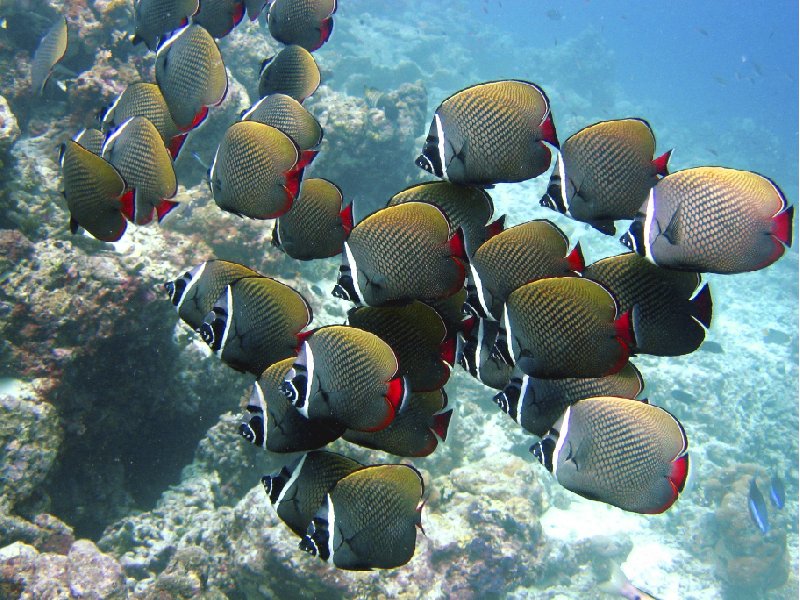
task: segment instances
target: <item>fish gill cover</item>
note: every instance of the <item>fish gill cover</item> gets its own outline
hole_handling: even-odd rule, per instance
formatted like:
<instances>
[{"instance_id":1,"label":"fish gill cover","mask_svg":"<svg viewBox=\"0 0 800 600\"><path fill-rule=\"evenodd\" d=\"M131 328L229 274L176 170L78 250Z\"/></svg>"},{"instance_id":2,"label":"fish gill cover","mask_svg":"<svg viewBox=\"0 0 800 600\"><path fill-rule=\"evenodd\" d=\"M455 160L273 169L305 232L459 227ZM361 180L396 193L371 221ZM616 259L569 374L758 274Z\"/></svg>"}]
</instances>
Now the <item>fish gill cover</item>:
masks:
<instances>
[{"instance_id":1,"label":"fish gill cover","mask_svg":"<svg viewBox=\"0 0 800 600\"><path fill-rule=\"evenodd\" d=\"M628 1L566 5L494 0L424 3L402 0L0 1L0 170L2 369L0 373L0 596L46 595L67 587L103 597L371 597L587 597L601 592L619 596L776 598L797 597L798 260L792 245L797 184L797 5L786 2L730 8L722 2L647 7ZM552 235L531 242L502 230L546 218ZM531 257L561 267L554 273L514 265ZM258 91L294 95L296 100L265 103ZM121 95L155 83L148 100Z\"/></svg>"}]
</instances>

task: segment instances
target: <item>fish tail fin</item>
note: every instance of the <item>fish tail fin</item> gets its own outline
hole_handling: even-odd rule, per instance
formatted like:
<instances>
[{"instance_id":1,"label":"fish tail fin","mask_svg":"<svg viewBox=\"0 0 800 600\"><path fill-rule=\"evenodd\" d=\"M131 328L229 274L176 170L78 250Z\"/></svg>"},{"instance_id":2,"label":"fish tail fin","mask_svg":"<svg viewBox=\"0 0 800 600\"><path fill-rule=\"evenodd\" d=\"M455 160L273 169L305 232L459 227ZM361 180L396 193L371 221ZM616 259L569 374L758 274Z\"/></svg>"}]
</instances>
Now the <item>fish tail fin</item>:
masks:
<instances>
[{"instance_id":1,"label":"fish tail fin","mask_svg":"<svg viewBox=\"0 0 800 600\"><path fill-rule=\"evenodd\" d=\"M794 207L790 206L776 215L772 219L771 233L786 246L792 246L793 222Z\"/></svg>"},{"instance_id":2,"label":"fish tail fin","mask_svg":"<svg viewBox=\"0 0 800 600\"><path fill-rule=\"evenodd\" d=\"M453 409L450 409L442 413L439 413L433 416L433 422L432 431L439 437L442 442L446 441L447 434L453 411Z\"/></svg>"},{"instance_id":3,"label":"fish tail fin","mask_svg":"<svg viewBox=\"0 0 800 600\"><path fill-rule=\"evenodd\" d=\"M540 128L542 136L542 140L549 143L557 149L561 148L560 147L555 126L552 118L552 114L548 114L544 121L541 123Z\"/></svg>"},{"instance_id":4,"label":"fish tail fin","mask_svg":"<svg viewBox=\"0 0 800 600\"><path fill-rule=\"evenodd\" d=\"M135 209L134 190L130 189L125 191L120 198L121 210L126 219L133 222L135 215Z\"/></svg>"},{"instance_id":5,"label":"fish tail fin","mask_svg":"<svg viewBox=\"0 0 800 600\"><path fill-rule=\"evenodd\" d=\"M158 222L161 223L167 215L179 205L179 203L174 201L167 200L163 200L155 207Z\"/></svg>"},{"instance_id":6,"label":"fish tail fin","mask_svg":"<svg viewBox=\"0 0 800 600\"><path fill-rule=\"evenodd\" d=\"M334 25L334 21L332 16L329 16L321 22L320 29L320 37L316 46L312 51L317 49L321 46L328 41L333 31Z\"/></svg>"},{"instance_id":7,"label":"fish tail fin","mask_svg":"<svg viewBox=\"0 0 800 600\"><path fill-rule=\"evenodd\" d=\"M630 311L627 311L619 316L614 322L615 334L628 348L635 347L635 336L633 330L633 326Z\"/></svg>"},{"instance_id":8,"label":"fish tail fin","mask_svg":"<svg viewBox=\"0 0 800 600\"><path fill-rule=\"evenodd\" d=\"M488 224L485 229L486 235L486 240L487 240L502 232L505 228L505 223L506 215L504 214L494 221Z\"/></svg>"},{"instance_id":9,"label":"fish tail fin","mask_svg":"<svg viewBox=\"0 0 800 600\"><path fill-rule=\"evenodd\" d=\"M409 390L408 382L405 377L395 377L388 382L386 397L387 400L394 410L395 414L404 411L408 404Z\"/></svg>"},{"instance_id":10,"label":"fish tail fin","mask_svg":"<svg viewBox=\"0 0 800 600\"><path fill-rule=\"evenodd\" d=\"M439 346L441 358L452 367L455 362L457 350L457 341L455 337L451 335L449 335Z\"/></svg>"},{"instance_id":11,"label":"fish tail fin","mask_svg":"<svg viewBox=\"0 0 800 600\"><path fill-rule=\"evenodd\" d=\"M578 273L583 273L585 266L585 261L579 241L567 257L567 262L570 269Z\"/></svg>"},{"instance_id":12,"label":"fish tail fin","mask_svg":"<svg viewBox=\"0 0 800 600\"><path fill-rule=\"evenodd\" d=\"M465 245L464 230L459 226L448 241L449 246L452 256L462 260L465 264L468 263L468 258Z\"/></svg>"},{"instance_id":13,"label":"fish tail fin","mask_svg":"<svg viewBox=\"0 0 800 600\"><path fill-rule=\"evenodd\" d=\"M671 464L668 477L676 493L682 492L685 486L689 471L689 455L685 453L676 458Z\"/></svg>"},{"instance_id":14,"label":"fish tail fin","mask_svg":"<svg viewBox=\"0 0 800 600\"><path fill-rule=\"evenodd\" d=\"M656 174L663 177L669 175L668 164L670 157L671 157L672 149L671 149L666 152L657 158L653 159L652 163L656 170Z\"/></svg>"},{"instance_id":15,"label":"fish tail fin","mask_svg":"<svg viewBox=\"0 0 800 600\"><path fill-rule=\"evenodd\" d=\"M243 19L245 12L245 5L242 0L235 5L232 17L233 28L239 25Z\"/></svg>"},{"instance_id":16,"label":"fish tail fin","mask_svg":"<svg viewBox=\"0 0 800 600\"><path fill-rule=\"evenodd\" d=\"M342 227L344 231L346 236L348 237L354 226L353 213L353 208L352 203L346 206L340 213L340 217L342 222Z\"/></svg>"},{"instance_id":17,"label":"fish tail fin","mask_svg":"<svg viewBox=\"0 0 800 600\"><path fill-rule=\"evenodd\" d=\"M712 317L713 305L712 299L709 286L706 283L695 296L690 300L691 312L692 316L702 324L707 330L710 326Z\"/></svg>"}]
</instances>

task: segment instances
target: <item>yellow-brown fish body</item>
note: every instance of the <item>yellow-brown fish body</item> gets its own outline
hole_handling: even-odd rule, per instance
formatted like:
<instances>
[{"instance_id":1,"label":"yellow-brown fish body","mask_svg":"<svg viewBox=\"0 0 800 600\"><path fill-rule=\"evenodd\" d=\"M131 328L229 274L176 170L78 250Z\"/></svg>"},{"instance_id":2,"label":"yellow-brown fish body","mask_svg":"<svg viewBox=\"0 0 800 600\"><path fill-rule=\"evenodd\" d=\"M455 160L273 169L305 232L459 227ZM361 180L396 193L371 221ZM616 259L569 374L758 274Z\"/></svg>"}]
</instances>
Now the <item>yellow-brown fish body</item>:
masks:
<instances>
[{"instance_id":1,"label":"yellow-brown fish body","mask_svg":"<svg viewBox=\"0 0 800 600\"><path fill-rule=\"evenodd\" d=\"M296 354L301 340L300 333L313 319L311 308L301 294L289 286L267 277L246 277L235 281L227 286L200 327L201 337L224 363L239 371L248 372L259 377L268 366Z\"/></svg>"},{"instance_id":2,"label":"yellow-brown fish body","mask_svg":"<svg viewBox=\"0 0 800 600\"><path fill-rule=\"evenodd\" d=\"M421 474L410 465L372 465L356 471L339 480L327 496L323 505L312 521L299 547L339 568L349 570L388 569L404 565L414 556L417 528L421 528L421 514L424 485Z\"/></svg>"},{"instance_id":3,"label":"yellow-brown fish body","mask_svg":"<svg viewBox=\"0 0 800 600\"><path fill-rule=\"evenodd\" d=\"M323 131L317 119L295 99L284 94L274 93L263 98L242 115L241 121L256 121L277 128L292 139L302 151L310 150L319 146L323 136Z\"/></svg>"},{"instance_id":4,"label":"yellow-brown fish body","mask_svg":"<svg viewBox=\"0 0 800 600\"><path fill-rule=\"evenodd\" d=\"M547 96L539 86L526 81L504 80L471 86L449 97L436 110L421 154L416 160L416 165L432 174L455 183L489 186L503 182L519 182L541 175L549 168L551 155L544 141L558 148L558 142Z\"/></svg>"},{"instance_id":5,"label":"yellow-brown fish body","mask_svg":"<svg viewBox=\"0 0 800 600\"><path fill-rule=\"evenodd\" d=\"M295 45L290 45L282 49L279 53L272 57L264 60L260 74L258 93L261 98L276 93L281 93L289 96L301 103L309 96L313 94L320 85L321 77L319 69L312 55L302 47Z\"/></svg>"},{"instance_id":6,"label":"yellow-brown fish body","mask_svg":"<svg viewBox=\"0 0 800 600\"><path fill-rule=\"evenodd\" d=\"M255 383L246 409L247 413L240 427L240 435L253 444L270 452L285 453L307 451L321 448L341 436L345 431L345 427L329 421L307 419L300 414L281 391L281 385L294 362L294 356L278 362L268 367Z\"/></svg>"},{"instance_id":7,"label":"yellow-brown fish body","mask_svg":"<svg viewBox=\"0 0 800 600\"><path fill-rule=\"evenodd\" d=\"M243 19L245 12L245 5L244 0L201 0L199 11L194 16L192 21L200 25L206 29L213 38L219 39L229 34Z\"/></svg>"},{"instance_id":8,"label":"yellow-brown fish body","mask_svg":"<svg viewBox=\"0 0 800 600\"><path fill-rule=\"evenodd\" d=\"M296 44L311 52L315 51L328 41L333 29L333 19L332 14L337 10L337 0L273 0L270 5L268 16L268 21L270 33L277 41L287 45Z\"/></svg>"},{"instance_id":9,"label":"yellow-brown fish body","mask_svg":"<svg viewBox=\"0 0 800 600\"><path fill-rule=\"evenodd\" d=\"M125 120L106 140L102 150L102 157L110 162L121 174L128 188L133 190L133 214L125 214L139 225L152 221L154 210L160 222L178 203L170 200L177 195L177 182L171 157L156 127L146 117L136 116Z\"/></svg>"},{"instance_id":10,"label":"yellow-brown fish body","mask_svg":"<svg viewBox=\"0 0 800 600\"><path fill-rule=\"evenodd\" d=\"M60 160L64 185L64 194L70 213L70 230L75 234L80 226L100 241L113 242L119 240L126 230L127 222L122 213L121 198L125 190L125 183L121 176L113 166L102 158L74 141L69 140L62 145Z\"/></svg>"},{"instance_id":11,"label":"yellow-brown fish body","mask_svg":"<svg viewBox=\"0 0 800 600\"><path fill-rule=\"evenodd\" d=\"M36 94L42 94L55 66L65 55L68 43L68 29L66 20L62 15L55 22L41 40L36 50L31 63L31 89Z\"/></svg>"},{"instance_id":12,"label":"yellow-brown fish body","mask_svg":"<svg viewBox=\"0 0 800 600\"><path fill-rule=\"evenodd\" d=\"M341 190L333 183L324 179L308 179L303 182L297 199L293 202L290 210L277 218L273 231L272 243L291 257L300 260L310 260L336 256L342 252L343 243L352 226L349 218L350 210L343 211Z\"/></svg>"},{"instance_id":13,"label":"yellow-brown fish body","mask_svg":"<svg viewBox=\"0 0 800 600\"><path fill-rule=\"evenodd\" d=\"M449 379L455 348L454 339L448 337L446 326L435 310L419 301L407 305L386 307L355 307L348 312L348 323L353 326L375 334L389 345L394 352L398 362L398 373L407 379L410 390L416 392L432 392L444 386Z\"/></svg>"},{"instance_id":14,"label":"yellow-brown fish body","mask_svg":"<svg viewBox=\"0 0 800 600\"><path fill-rule=\"evenodd\" d=\"M641 375L634 365L628 362L621 370L614 374L603 377L593 378L539 379L518 372L513 375L505 388L493 398L494 402L515 421L532 434L543 437L563 414L569 406L582 399L600 396L612 396L621 398L636 399L643 389L644 385Z\"/></svg>"},{"instance_id":15,"label":"yellow-brown fish body","mask_svg":"<svg viewBox=\"0 0 800 600\"><path fill-rule=\"evenodd\" d=\"M494 352L495 345L500 327L499 321L472 316L464 321L463 329L458 335L456 358L457 362L471 375L485 385L493 389L502 390L507 386L513 368Z\"/></svg>"},{"instance_id":16,"label":"yellow-brown fish body","mask_svg":"<svg viewBox=\"0 0 800 600\"><path fill-rule=\"evenodd\" d=\"M74 141L81 145L85 149L99 156L102 154L102 148L106 137L104 133L97 129L91 128L87 128L78 133L74 138Z\"/></svg>"},{"instance_id":17,"label":"yellow-brown fish body","mask_svg":"<svg viewBox=\"0 0 800 600\"><path fill-rule=\"evenodd\" d=\"M441 412L448 402L443 389L430 392L412 392L409 396L406 409L396 415L395 419L386 428L376 432L366 432L346 430L342 436L345 440L365 447L378 450L402 457L422 457L430 455L437 448L439 440L445 441L453 409Z\"/></svg>"},{"instance_id":18,"label":"yellow-brown fish body","mask_svg":"<svg viewBox=\"0 0 800 600\"><path fill-rule=\"evenodd\" d=\"M615 233L614 220L634 218L660 176L667 176L670 151L654 159L656 144L650 124L640 119L630 118L618 120L603 121L589 126L570 136L562 145L546 194L542 197L541 205L569 215L576 220L588 223L600 231L610 235Z\"/></svg>"},{"instance_id":19,"label":"yellow-brown fish body","mask_svg":"<svg viewBox=\"0 0 800 600\"><path fill-rule=\"evenodd\" d=\"M197 127L205 120L209 106L216 106L222 103L227 93L228 86L227 73L220 50L211 35L200 25L189 25L174 33L159 46L156 58L156 79L175 123L181 131L188 131Z\"/></svg>"},{"instance_id":20,"label":"yellow-brown fish body","mask_svg":"<svg viewBox=\"0 0 800 600\"><path fill-rule=\"evenodd\" d=\"M199 0L135 0L134 8L135 33L132 41L135 45L143 41L150 50L156 50L160 39L171 32L184 26L188 23L190 17L198 11L199 5Z\"/></svg>"},{"instance_id":21,"label":"yellow-brown fish body","mask_svg":"<svg viewBox=\"0 0 800 600\"><path fill-rule=\"evenodd\" d=\"M601 501L627 511L648 514L662 513L673 504L684 487L688 473L689 459L687 452L688 442L682 424L666 410L642 402L612 397L596 397L579 401L568 408L545 438L533 448L535 454L562 486L589 499Z\"/></svg>"},{"instance_id":22,"label":"yellow-brown fish body","mask_svg":"<svg viewBox=\"0 0 800 600\"><path fill-rule=\"evenodd\" d=\"M307 154L302 154L292 140L277 129L254 121L240 121L229 127L216 152L209 174L210 186L216 203L222 210L253 219L271 219L281 216L290 209L299 192L302 175L309 158Z\"/></svg>"},{"instance_id":23,"label":"yellow-brown fish body","mask_svg":"<svg viewBox=\"0 0 800 600\"><path fill-rule=\"evenodd\" d=\"M179 317L194 330L198 330L207 314L213 309L215 303L224 291L226 287L235 281L244 277L262 277L259 273L243 265L228 261L215 259L201 263L174 280L165 283L164 287L172 303L176 307Z\"/></svg>"},{"instance_id":24,"label":"yellow-brown fish body","mask_svg":"<svg viewBox=\"0 0 800 600\"><path fill-rule=\"evenodd\" d=\"M313 518L326 501L326 496L340 479L359 469L364 468L361 464L347 457L327 451L311 451L289 465L283 468L276 474L262 478L262 483L269 498L278 515L291 530L302 538Z\"/></svg>"},{"instance_id":25,"label":"yellow-brown fish body","mask_svg":"<svg viewBox=\"0 0 800 600\"><path fill-rule=\"evenodd\" d=\"M585 270L584 276L601 284L616 298L621 312L630 312L632 325L636 342L634 352L662 356L676 356L690 353L699 348L705 338L705 331L711 325L712 309L712 298L707 284L698 290L701 280L698 273L665 269L654 264L634 252L606 258L589 265Z\"/></svg>"},{"instance_id":26,"label":"yellow-brown fish body","mask_svg":"<svg viewBox=\"0 0 800 600\"><path fill-rule=\"evenodd\" d=\"M700 272L737 273L762 269L779 259L792 241L793 211L779 187L769 179L753 172L717 167L698 167L676 172L664 178L653 188L635 221L621 240L627 247L662 267Z\"/></svg>"},{"instance_id":27,"label":"yellow-brown fish body","mask_svg":"<svg viewBox=\"0 0 800 600\"><path fill-rule=\"evenodd\" d=\"M468 296L466 302L469 311L479 317L499 320L502 316L502 308L510 293L523 284L543 278L572 276L583 271L584 261L579 243L568 253L569 240L559 228L548 220L533 220L511 227L490 238L476 250L471 258L467 288Z\"/></svg>"},{"instance_id":28,"label":"yellow-brown fish body","mask_svg":"<svg viewBox=\"0 0 800 600\"><path fill-rule=\"evenodd\" d=\"M415 300L432 301L453 295L462 288L465 274L463 245L458 235L452 233L447 219L437 207L426 203L410 202L379 210L357 224L344 244L343 262L334 292L337 297L370 306L405 303Z\"/></svg>"},{"instance_id":29,"label":"yellow-brown fish body","mask_svg":"<svg viewBox=\"0 0 800 600\"><path fill-rule=\"evenodd\" d=\"M540 378L601 377L618 372L627 362L633 342L628 314L619 313L614 299L607 290L595 282L575 277L562 277L538 280L520 287L510 295L505 306L503 325L495 348L523 373Z\"/></svg>"},{"instance_id":30,"label":"yellow-brown fish body","mask_svg":"<svg viewBox=\"0 0 800 600\"><path fill-rule=\"evenodd\" d=\"M455 184L447 181L435 181L414 185L396 194L388 201L387 206L392 206L408 202L425 202L438 207L447 218L453 231L461 227L464 233L466 252L470 255L490 236L502 231L504 217L490 224L489 223L494 211L492 200L488 193L480 188Z\"/></svg>"},{"instance_id":31,"label":"yellow-brown fish body","mask_svg":"<svg viewBox=\"0 0 800 600\"><path fill-rule=\"evenodd\" d=\"M300 413L307 418L333 420L351 429L362 431L378 431L388 426L402 407L407 395L407 385L397 374L397 360L390 346L376 335L357 328L337 325L324 327L314 331L303 343L292 370L287 374L282 389Z\"/></svg>"},{"instance_id":32,"label":"yellow-brown fish body","mask_svg":"<svg viewBox=\"0 0 800 600\"><path fill-rule=\"evenodd\" d=\"M104 131L112 131L129 118L136 116L146 117L157 129L165 145L170 151L171 157L176 158L185 139L185 134L181 132L170 114L167 104L159 87L155 84L139 82L128 85L126 89L104 113L102 118Z\"/></svg>"}]
</instances>

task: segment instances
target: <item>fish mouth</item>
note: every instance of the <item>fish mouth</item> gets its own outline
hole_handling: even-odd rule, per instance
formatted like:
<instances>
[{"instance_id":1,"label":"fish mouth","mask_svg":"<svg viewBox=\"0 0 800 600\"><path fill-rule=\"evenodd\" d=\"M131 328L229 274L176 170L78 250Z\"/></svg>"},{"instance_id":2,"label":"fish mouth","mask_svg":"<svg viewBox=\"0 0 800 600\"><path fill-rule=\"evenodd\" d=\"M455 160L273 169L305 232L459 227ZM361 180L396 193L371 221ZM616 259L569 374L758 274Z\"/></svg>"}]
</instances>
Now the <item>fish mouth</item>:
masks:
<instances>
[{"instance_id":1,"label":"fish mouth","mask_svg":"<svg viewBox=\"0 0 800 600\"><path fill-rule=\"evenodd\" d=\"M201 339L215 352L219 351L222 345L222 340L227 322L228 317L227 313L218 307L215 307L206 317L199 329Z\"/></svg>"},{"instance_id":2,"label":"fish mouth","mask_svg":"<svg viewBox=\"0 0 800 600\"><path fill-rule=\"evenodd\" d=\"M630 250L638 254L643 255L644 253L644 228L642 222L638 220L634 220L631 224L628 231L619 238L619 241Z\"/></svg>"},{"instance_id":3,"label":"fish mouth","mask_svg":"<svg viewBox=\"0 0 800 600\"><path fill-rule=\"evenodd\" d=\"M337 282L332 291L333 296L340 299L353 302L357 304L361 302L356 288L350 267L346 264L341 264Z\"/></svg>"},{"instance_id":4,"label":"fish mouth","mask_svg":"<svg viewBox=\"0 0 800 600\"><path fill-rule=\"evenodd\" d=\"M547 435L539 442L531 446L530 450L543 466L551 473L553 472L553 458L556 445L556 441L559 434L556 430L550 429Z\"/></svg>"},{"instance_id":5,"label":"fish mouth","mask_svg":"<svg viewBox=\"0 0 800 600\"><path fill-rule=\"evenodd\" d=\"M433 166L431 162L425 155L422 154L417 157L415 161L415 165L420 168L431 174L434 174L434 170Z\"/></svg>"},{"instance_id":6,"label":"fish mouth","mask_svg":"<svg viewBox=\"0 0 800 600\"><path fill-rule=\"evenodd\" d=\"M521 394L521 390L522 380L516 377L512 378L504 389L493 397L492 399L497 406L516 421L519 422L518 416L519 412L519 402Z\"/></svg>"},{"instance_id":7,"label":"fish mouth","mask_svg":"<svg viewBox=\"0 0 800 600\"><path fill-rule=\"evenodd\" d=\"M548 188L546 193L542 197L540 201L540 207L549 208L562 214L566 214L566 208L561 199L560 189L555 185L551 184Z\"/></svg>"}]
</instances>

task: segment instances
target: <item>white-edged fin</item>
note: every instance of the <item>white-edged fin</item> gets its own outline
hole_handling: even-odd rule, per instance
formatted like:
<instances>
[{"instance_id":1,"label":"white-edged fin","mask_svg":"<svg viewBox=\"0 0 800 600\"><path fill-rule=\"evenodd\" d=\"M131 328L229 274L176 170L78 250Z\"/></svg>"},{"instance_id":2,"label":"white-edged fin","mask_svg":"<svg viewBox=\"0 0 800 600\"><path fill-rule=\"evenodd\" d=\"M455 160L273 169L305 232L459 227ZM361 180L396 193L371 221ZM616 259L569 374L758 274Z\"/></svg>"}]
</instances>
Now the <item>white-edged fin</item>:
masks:
<instances>
[{"instance_id":1,"label":"white-edged fin","mask_svg":"<svg viewBox=\"0 0 800 600\"><path fill-rule=\"evenodd\" d=\"M556 423L553 428L559 431L559 436L554 449L552 459L552 464L553 468L552 473L557 481L557 472L559 460L559 456L568 434L572 406L569 406L560 420L561 424Z\"/></svg>"},{"instance_id":2,"label":"white-edged fin","mask_svg":"<svg viewBox=\"0 0 800 600\"><path fill-rule=\"evenodd\" d=\"M234 318L234 311L232 289L232 285L226 286L227 302L227 318L224 329L219 351L217 352L221 355L225 348L227 340Z\"/></svg>"},{"instance_id":3,"label":"white-edged fin","mask_svg":"<svg viewBox=\"0 0 800 600\"><path fill-rule=\"evenodd\" d=\"M121 99L125 92L123 91L105 111L101 124L107 126L113 122L115 111Z\"/></svg>"},{"instance_id":4,"label":"white-edged fin","mask_svg":"<svg viewBox=\"0 0 800 600\"><path fill-rule=\"evenodd\" d=\"M292 472L291 476L286 482L274 504L276 511L288 490L295 482L299 477L303 466L307 456L307 454L303 454L299 461Z\"/></svg>"},{"instance_id":5,"label":"white-edged fin","mask_svg":"<svg viewBox=\"0 0 800 600\"><path fill-rule=\"evenodd\" d=\"M561 182L560 191L565 213L569 213L569 200L567 196L567 184L568 182L566 176L564 162L562 152L558 150L556 158L556 166Z\"/></svg>"},{"instance_id":6,"label":"white-edged fin","mask_svg":"<svg viewBox=\"0 0 800 600\"><path fill-rule=\"evenodd\" d=\"M190 276L190 281L186 286L180 299L177 305L177 310L180 311L181 307L189 293L202 277L208 261L206 261L194 268L189 272Z\"/></svg>"},{"instance_id":7,"label":"white-edged fin","mask_svg":"<svg viewBox=\"0 0 800 600\"><path fill-rule=\"evenodd\" d=\"M510 321L508 315L507 302L503 309L503 321L505 329L506 337L506 341L508 357L509 357L513 363L515 359L514 355L513 342L512 344L513 336Z\"/></svg>"},{"instance_id":8,"label":"white-edged fin","mask_svg":"<svg viewBox=\"0 0 800 600\"><path fill-rule=\"evenodd\" d=\"M474 265L471 261L469 265L472 282L476 290L479 302L483 311L486 316L485 318L493 321L495 320L491 312L485 297L484 287L481 279ZM479 343L482 339L479 336Z\"/></svg>"},{"instance_id":9,"label":"white-edged fin","mask_svg":"<svg viewBox=\"0 0 800 600\"><path fill-rule=\"evenodd\" d=\"M103 145L101 151L101 157L107 160L106 153L119 137L135 117L130 117L121 124L108 136Z\"/></svg>"},{"instance_id":10,"label":"white-edged fin","mask_svg":"<svg viewBox=\"0 0 800 600\"><path fill-rule=\"evenodd\" d=\"M530 376L524 373L520 385L520 392L518 401L516 406L516 410L512 417L517 423L521 423L521 416L524 399L527 393L528 388L530 381Z\"/></svg>"},{"instance_id":11,"label":"white-edged fin","mask_svg":"<svg viewBox=\"0 0 800 600\"><path fill-rule=\"evenodd\" d=\"M352 253L348 241L344 241L344 249L347 261L351 271L350 275L352 279L354 289L359 298L353 301L357 304L365 304L365 299L362 288L360 288L359 279L358 267Z\"/></svg>"},{"instance_id":12,"label":"white-edged fin","mask_svg":"<svg viewBox=\"0 0 800 600\"><path fill-rule=\"evenodd\" d=\"M642 237L645 253L645 257L650 263L657 264L652 255L651 242L651 231L654 225L655 207L655 187L650 189L648 197L646 209L646 214Z\"/></svg>"},{"instance_id":13,"label":"white-edged fin","mask_svg":"<svg viewBox=\"0 0 800 600\"><path fill-rule=\"evenodd\" d=\"M447 171L447 164L445 158L445 140L442 123L439 115L436 111L434 114L434 121L436 125L437 136L438 150L442 173L441 177L448 180Z\"/></svg>"},{"instance_id":14,"label":"white-edged fin","mask_svg":"<svg viewBox=\"0 0 800 600\"><path fill-rule=\"evenodd\" d=\"M328 555L327 562L333 564L334 554L334 539L336 535L336 519L334 506L329 492L326 496L328 509L328 513L327 517L328 523Z\"/></svg>"},{"instance_id":15,"label":"white-edged fin","mask_svg":"<svg viewBox=\"0 0 800 600\"><path fill-rule=\"evenodd\" d=\"M160 57L183 33L185 31L191 26L191 22L181 28L177 29L172 32L168 38L166 38L160 43L158 45L156 53L156 58Z\"/></svg>"},{"instance_id":16,"label":"white-edged fin","mask_svg":"<svg viewBox=\"0 0 800 600\"><path fill-rule=\"evenodd\" d=\"M308 418L308 411L311 399L312 385L315 372L315 361L313 352L307 342L304 342L305 355L306 361L306 387L305 391L306 397L306 401L303 408L305 411L304 417ZM303 410L300 410L301 414L303 414Z\"/></svg>"},{"instance_id":17,"label":"white-edged fin","mask_svg":"<svg viewBox=\"0 0 800 600\"><path fill-rule=\"evenodd\" d=\"M252 107L242 114L240 121L246 121L261 105L269 96L264 96L266 97L262 98L252 106Z\"/></svg>"},{"instance_id":18,"label":"white-edged fin","mask_svg":"<svg viewBox=\"0 0 800 600\"><path fill-rule=\"evenodd\" d=\"M219 144L214 156L212 163L208 171L208 183L210 191L213 193L213 183L218 156L219 151L222 144Z\"/></svg>"}]
</instances>

